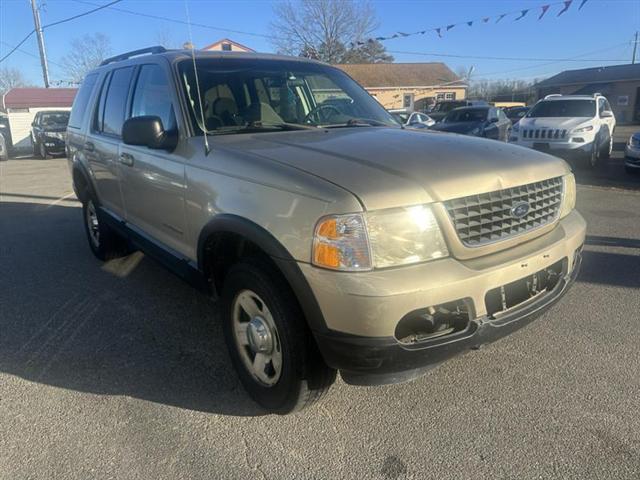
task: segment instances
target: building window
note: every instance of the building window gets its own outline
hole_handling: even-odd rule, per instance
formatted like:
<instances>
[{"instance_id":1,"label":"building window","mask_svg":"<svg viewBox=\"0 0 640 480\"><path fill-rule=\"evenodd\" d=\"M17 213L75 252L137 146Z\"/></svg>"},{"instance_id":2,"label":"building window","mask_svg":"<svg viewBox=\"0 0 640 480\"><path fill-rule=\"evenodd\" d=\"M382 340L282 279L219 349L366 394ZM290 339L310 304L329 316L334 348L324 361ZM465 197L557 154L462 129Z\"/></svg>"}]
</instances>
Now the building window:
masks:
<instances>
[{"instance_id":1,"label":"building window","mask_svg":"<svg viewBox=\"0 0 640 480\"><path fill-rule=\"evenodd\" d=\"M456 96L455 92L447 92L449 93L445 93L445 100L455 100Z\"/></svg>"},{"instance_id":2,"label":"building window","mask_svg":"<svg viewBox=\"0 0 640 480\"><path fill-rule=\"evenodd\" d=\"M437 93L436 96L436 101L440 101L444 100L445 96L445 94L443 93Z\"/></svg>"},{"instance_id":3,"label":"building window","mask_svg":"<svg viewBox=\"0 0 640 480\"><path fill-rule=\"evenodd\" d=\"M231 44L227 43L223 43L222 46L222 51L231 51L232 49L232 48Z\"/></svg>"},{"instance_id":4,"label":"building window","mask_svg":"<svg viewBox=\"0 0 640 480\"><path fill-rule=\"evenodd\" d=\"M413 104L413 94L411 93L406 93L408 94L403 94L403 108L411 108Z\"/></svg>"}]
</instances>

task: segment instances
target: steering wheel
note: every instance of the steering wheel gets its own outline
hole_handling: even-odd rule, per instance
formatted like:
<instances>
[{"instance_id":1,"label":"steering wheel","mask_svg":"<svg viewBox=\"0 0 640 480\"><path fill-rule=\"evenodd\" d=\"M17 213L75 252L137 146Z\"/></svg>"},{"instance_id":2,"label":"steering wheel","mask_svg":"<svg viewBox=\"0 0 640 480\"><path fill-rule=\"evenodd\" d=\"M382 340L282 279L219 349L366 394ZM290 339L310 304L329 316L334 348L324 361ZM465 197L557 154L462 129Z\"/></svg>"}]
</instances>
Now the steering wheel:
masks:
<instances>
[{"instance_id":1,"label":"steering wheel","mask_svg":"<svg viewBox=\"0 0 640 480\"><path fill-rule=\"evenodd\" d=\"M316 115L318 120L322 120L320 113L324 110L331 110L339 115L343 114L336 106L329 104L320 104L311 110L304 118L303 123L311 123L312 118ZM314 123L320 123L319 121Z\"/></svg>"}]
</instances>

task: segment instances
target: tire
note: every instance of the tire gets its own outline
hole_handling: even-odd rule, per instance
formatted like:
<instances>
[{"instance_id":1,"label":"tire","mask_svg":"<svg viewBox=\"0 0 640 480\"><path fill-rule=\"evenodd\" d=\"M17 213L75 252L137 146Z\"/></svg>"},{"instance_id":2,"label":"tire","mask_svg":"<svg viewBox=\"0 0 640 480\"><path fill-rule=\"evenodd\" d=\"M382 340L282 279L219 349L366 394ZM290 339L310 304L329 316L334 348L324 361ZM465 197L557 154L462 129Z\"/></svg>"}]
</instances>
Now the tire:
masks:
<instances>
[{"instance_id":1,"label":"tire","mask_svg":"<svg viewBox=\"0 0 640 480\"><path fill-rule=\"evenodd\" d=\"M42 159L47 159L48 157L48 153L46 149L46 147L43 142L40 142L38 143L39 147L39 157Z\"/></svg>"},{"instance_id":2,"label":"tire","mask_svg":"<svg viewBox=\"0 0 640 480\"><path fill-rule=\"evenodd\" d=\"M606 160L608 160L611 156L613 145L613 134L609 135L609 140L602 150L601 151L601 159Z\"/></svg>"},{"instance_id":3,"label":"tire","mask_svg":"<svg viewBox=\"0 0 640 480\"><path fill-rule=\"evenodd\" d=\"M336 379L336 371L326 366L307 326L303 314L291 289L279 272L265 260L250 258L232 266L225 278L221 298L223 310L223 329L232 362L245 389L255 402L271 413L285 414L301 410L322 398Z\"/></svg>"},{"instance_id":4,"label":"tire","mask_svg":"<svg viewBox=\"0 0 640 480\"><path fill-rule=\"evenodd\" d=\"M105 261L124 256L128 253L127 242L104 222L100 221L100 217L95 200L89 195L83 204L83 223L89 246L94 255L100 260Z\"/></svg>"},{"instance_id":5,"label":"tire","mask_svg":"<svg viewBox=\"0 0 640 480\"><path fill-rule=\"evenodd\" d=\"M601 151L597 137L592 143L592 147L587 157L587 167L593 170L597 169L600 165L600 153Z\"/></svg>"},{"instance_id":6,"label":"tire","mask_svg":"<svg viewBox=\"0 0 640 480\"><path fill-rule=\"evenodd\" d=\"M630 166L625 166L625 172L630 175L637 175L640 173L640 169L636 168L628 167Z\"/></svg>"}]
</instances>

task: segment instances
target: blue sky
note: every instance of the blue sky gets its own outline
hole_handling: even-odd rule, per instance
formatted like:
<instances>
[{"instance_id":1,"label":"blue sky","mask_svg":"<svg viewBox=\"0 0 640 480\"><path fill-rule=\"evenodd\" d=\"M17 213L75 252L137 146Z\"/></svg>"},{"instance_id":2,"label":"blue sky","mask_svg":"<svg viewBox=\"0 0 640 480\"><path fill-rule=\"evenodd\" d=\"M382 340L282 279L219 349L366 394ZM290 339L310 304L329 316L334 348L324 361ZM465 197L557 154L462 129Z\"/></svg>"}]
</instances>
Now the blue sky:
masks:
<instances>
[{"instance_id":1,"label":"blue sky","mask_svg":"<svg viewBox=\"0 0 640 480\"><path fill-rule=\"evenodd\" d=\"M640 28L640 0L589 0L581 11L577 11L581 0L575 0L568 12L557 18L561 5L553 5L543 20L537 21L541 5L554 2L550 0L381 0L372 2L377 13L380 26L374 35L381 35L422 30L528 8L532 9L526 17L516 22L512 15L497 23L493 20L486 24L476 22L472 28L461 24L439 38L433 32L427 35L394 39L384 43L398 61L409 62L443 61L453 68L474 66L474 78L542 78L570 68L628 63L631 57L633 33ZM59 81L68 77L57 64L65 54L71 40L86 33L101 32L110 36L113 54L157 43L159 32L163 32L178 46L188 39L187 26L160 20L141 17L109 9L44 31L52 78ZM219 28L192 27L195 46L203 46L226 36L259 51L271 52L274 48L269 41L270 32L269 23L272 18L272 1L260 0L214 1L188 0L192 21ZM6 53L34 27L29 0L0 0L0 57ZM186 20L184 0L125 0L114 7L182 20ZM34 36L0 66L20 68L29 80L38 85L42 83L36 41ZM92 9L92 5L72 0L38 0L43 4L42 23L46 24ZM517 60L498 60L433 56L428 54L513 57ZM556 59L577 58L578 62L534 61L530 58ZM221 29L238 30L255 34L227 32ZM104 0L87 0L96 4L109 3ZM591 62L587 59L608 61Z\"/></svg>"}]
</instances>

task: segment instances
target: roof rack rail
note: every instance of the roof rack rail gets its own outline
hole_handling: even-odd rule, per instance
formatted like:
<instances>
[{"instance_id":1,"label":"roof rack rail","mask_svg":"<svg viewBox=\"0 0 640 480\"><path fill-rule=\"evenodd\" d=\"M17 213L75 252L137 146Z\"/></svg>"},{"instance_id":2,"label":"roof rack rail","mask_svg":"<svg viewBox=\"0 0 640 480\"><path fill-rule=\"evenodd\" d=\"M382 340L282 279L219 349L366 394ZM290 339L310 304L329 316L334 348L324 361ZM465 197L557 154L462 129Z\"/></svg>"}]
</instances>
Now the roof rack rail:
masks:
<instances>
[{"instance_id":1,"label":"roof rack rail","mask_svg":"<svg viewBox=\"0 0 640 480\"><path fill-rule=\"evenodd\" d=\"M149 54L156 54L163 53L168 50L162 46L153 46L128 52L108 58L101 62L100 66L102 66L115 62L128 59L138 55Z\"/></svg>"},{"instance_id":2,"label":"roof rack rail","mask_svg":"<svg viewBox=\"0 0 640 480\"><path fill-rule=\"evenodd\" d=\"M601 96L603 95L599 92L595 92L594 94L593 92L593 97L596 98L600 96Z\"/></svg>"},{"instance_id":3,"label":"roof rack rail","mask_svg":"<svg viewBox=\"0 0 640 480\"><path fill-rule=\"evenodd\" d=\"M560 97L563 95L559 94L549 94L551 95L547 95L543 98L546 99L556 97Z\"/></svg>"}]
</instances>

